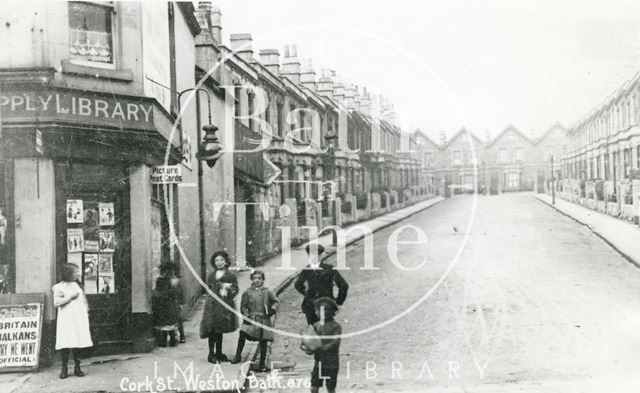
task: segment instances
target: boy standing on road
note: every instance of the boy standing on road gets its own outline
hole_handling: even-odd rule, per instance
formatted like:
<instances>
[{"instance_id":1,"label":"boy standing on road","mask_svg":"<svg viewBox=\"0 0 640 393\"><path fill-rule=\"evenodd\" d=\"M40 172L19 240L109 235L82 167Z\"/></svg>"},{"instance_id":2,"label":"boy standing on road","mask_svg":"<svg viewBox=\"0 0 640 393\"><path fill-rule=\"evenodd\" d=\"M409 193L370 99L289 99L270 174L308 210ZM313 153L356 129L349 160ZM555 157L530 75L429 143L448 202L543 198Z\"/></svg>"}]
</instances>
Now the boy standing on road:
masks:
<instances>
[{"instance_id":1,"label":"boy standing on road","mask_svg":"<svg viewBox=\"0 0 640 393\"><path fill-rule=\"evenodd\" d=\"M322 386L326 383L327 393L333 393L336 391L337 381L337 377L339 370L339 358L340 336L342 333L341 325L334 320L338 307L335 301L328 297L323 297L318 299L314 303L316 312L320 317L320 321L316 322L313 326L315 333L320 337L320 344L318 348L314 350L310 350L303 345L302 348L308 354L314 353L314 367L311 374L311 393L317 393Z\"/></svg>"},{"instance_id":2,"label":"boy standing on road","mask_svg":"<svg viewBox=\"0 0 640 393\"><path fill-rule=\"evenodd\" d=\"M320 320L315 310L314 301L322 297L327 297L335 301L338 306L342 305L346 299L349 287L348 284L338 271L332 265L322 262L321 257L324 252L324 247L319 244L308 244L305 249L310 261L309 265L301 271L295 283L296 290L304 296L302 304L302 310L306 317L308 325L312 325ZM338 289L338 294L336 298L333 292L334 284Z\"/></svg>"}]
</instances>

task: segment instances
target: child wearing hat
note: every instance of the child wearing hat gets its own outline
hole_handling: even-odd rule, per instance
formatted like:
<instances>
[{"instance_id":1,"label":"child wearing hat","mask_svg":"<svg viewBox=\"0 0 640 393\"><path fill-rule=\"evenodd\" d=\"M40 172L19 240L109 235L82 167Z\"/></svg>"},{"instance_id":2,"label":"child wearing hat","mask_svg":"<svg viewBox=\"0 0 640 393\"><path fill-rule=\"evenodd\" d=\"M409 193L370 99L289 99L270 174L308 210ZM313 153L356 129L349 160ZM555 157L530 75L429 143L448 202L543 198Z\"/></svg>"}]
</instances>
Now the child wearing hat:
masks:
<instances>
[{"instance_id":1,"label":"child wearing hat","mask_svg":"<svg viewBox=\"0 0 640 393\"><path fill-rule=\"evenodd\" d=\"M320 244L313 243L306 246L305 250L309 258L309 265L302 270L295 282L294 287L299 293L303 295L302 310L305 315L308 325L312 326L319 320L319 316L315 313L314 301L325 296L335 300L336 305L342 305L346 299L349 287L348 283L342 276L339 271L329 264L323 261L324 247ZM334 286L337 287L338 293L334 298Z\"/></svg>"},{"instance_id":2,"label":"child wearing hat","mask_svg":"<svg viewBox=\"0 0 640 393\"><path fill-rule=\"evenodd\" d=\"M317 393L324 383L326 383L327 392L334 393L337 385L337 377L339 370L339 352L342 330L341 325L333 319L338 309L338 305L331 297L321 297L314 302L315 309L320 320L313 325L313 329L319 336L321 343L315 350L311 351L306 348L304 344L300 347L309 354L314 354L314 367L311 374L311 393Z\"/></svg>"}]
</instances>

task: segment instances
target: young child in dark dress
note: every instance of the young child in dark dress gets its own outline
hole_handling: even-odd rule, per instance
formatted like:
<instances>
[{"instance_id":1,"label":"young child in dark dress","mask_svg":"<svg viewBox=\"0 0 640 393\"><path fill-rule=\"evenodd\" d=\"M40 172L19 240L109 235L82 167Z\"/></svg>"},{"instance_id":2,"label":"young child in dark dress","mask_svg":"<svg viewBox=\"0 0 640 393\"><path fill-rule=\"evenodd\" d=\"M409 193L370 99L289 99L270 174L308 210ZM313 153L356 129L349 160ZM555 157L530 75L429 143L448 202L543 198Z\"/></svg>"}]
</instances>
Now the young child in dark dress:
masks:
<instances>
[{"instance_id":1,"label":"young child in dark dress","mask_svg":"<svg viewBox=\"0 0 640 393\"><path fill-rule=\"evenodd\" d=\"M310 350L303 345L301 347L306 353L314 355L314 367L311 374L311 393L317 393L322 386L326 383L327 392L332 393L336 391L337 381L337 377L339 370L339 350L341 338L337 337L329 337L325 338L324 336L340 336L343 332L340 324L334 320L338 307L335 301L328 297L321 297L314 302L315 309L320 320L313 325L313 329L320 338L321 344L313 350Z\"/></svg>"}]
</instances>

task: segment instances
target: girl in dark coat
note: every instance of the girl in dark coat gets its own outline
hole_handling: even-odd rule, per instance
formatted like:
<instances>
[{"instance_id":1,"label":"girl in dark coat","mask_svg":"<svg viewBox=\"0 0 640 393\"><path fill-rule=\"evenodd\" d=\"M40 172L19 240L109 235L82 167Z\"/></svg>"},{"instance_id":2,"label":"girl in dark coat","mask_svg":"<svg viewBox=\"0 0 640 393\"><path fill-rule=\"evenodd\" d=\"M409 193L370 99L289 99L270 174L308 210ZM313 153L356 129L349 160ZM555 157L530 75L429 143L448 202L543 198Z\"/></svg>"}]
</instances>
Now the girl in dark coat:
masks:
<instances>
[{"instance_id":1,"label":"girl in dark coat","mask_svg":"<svg viewBox=\"0 0 640 393\"><path fill-rule=\"evenodd\" d=\"M212 255L210 262L214 269L212 273L208 276L207 283L208 287L219 299L216 298L207 293L207 297L200 327L200 334L201 338L208 338L209 349L208 362L215 363L228 361L228 359L222 352L222 344L223 334L232 332L238 329L238 323L235 311L235 304L234 300L239 290L238 285L237 276L232 272L228 270L230 259L229 255L223 251L218 251Z\"/></svg>"}]
</instances>

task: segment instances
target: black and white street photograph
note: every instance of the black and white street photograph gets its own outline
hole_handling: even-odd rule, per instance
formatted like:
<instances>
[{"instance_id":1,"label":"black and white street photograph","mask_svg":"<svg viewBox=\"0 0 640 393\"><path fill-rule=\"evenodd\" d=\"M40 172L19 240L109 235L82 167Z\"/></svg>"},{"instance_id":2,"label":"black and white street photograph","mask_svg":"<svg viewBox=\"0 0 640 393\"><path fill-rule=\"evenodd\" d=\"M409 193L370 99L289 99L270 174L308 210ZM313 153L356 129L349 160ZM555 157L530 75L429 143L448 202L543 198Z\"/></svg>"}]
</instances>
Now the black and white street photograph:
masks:
<instances>
[{"instance_id":1,"label":"black and white street photograph","mask_svg":"<svg viewBox=\"0 0 640 393\"><path fill-rule=\"evenodd\" d=\"M290 0L122 1L4 0L0 11L0 393L180 392L235 393L640 393L640 2L629 0L294 1Z\"/></svg>"}]
</instances>

